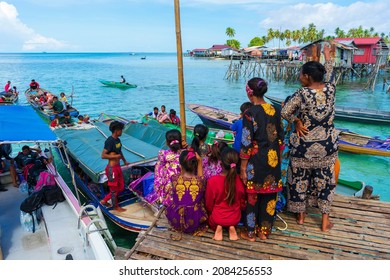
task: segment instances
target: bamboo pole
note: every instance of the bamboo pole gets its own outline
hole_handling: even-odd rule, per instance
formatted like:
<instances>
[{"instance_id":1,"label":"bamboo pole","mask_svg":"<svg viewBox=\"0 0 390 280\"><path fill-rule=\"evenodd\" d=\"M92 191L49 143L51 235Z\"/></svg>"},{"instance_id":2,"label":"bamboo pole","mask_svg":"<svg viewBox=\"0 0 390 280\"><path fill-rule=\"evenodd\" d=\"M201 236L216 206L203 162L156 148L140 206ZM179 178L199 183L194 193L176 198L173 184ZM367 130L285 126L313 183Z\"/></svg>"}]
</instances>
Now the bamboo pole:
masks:
<instances>
[{"instance_id":1,"label":"bamboo pole","mask_svg":"<svg viewBox=\"0 0 390 280\"><path fill-rule=\"evenodd\" d=\"M178 68L178 83L179 91L180 113L180 126L182 134L182 141L185 142L186 138L186 129L185 106L185 101L184 86L183 69L182 46L181 34L180 13L180 5L179 0L174 0L175 19L176 35L177 54Z\"/></svg>"}]
</instances>

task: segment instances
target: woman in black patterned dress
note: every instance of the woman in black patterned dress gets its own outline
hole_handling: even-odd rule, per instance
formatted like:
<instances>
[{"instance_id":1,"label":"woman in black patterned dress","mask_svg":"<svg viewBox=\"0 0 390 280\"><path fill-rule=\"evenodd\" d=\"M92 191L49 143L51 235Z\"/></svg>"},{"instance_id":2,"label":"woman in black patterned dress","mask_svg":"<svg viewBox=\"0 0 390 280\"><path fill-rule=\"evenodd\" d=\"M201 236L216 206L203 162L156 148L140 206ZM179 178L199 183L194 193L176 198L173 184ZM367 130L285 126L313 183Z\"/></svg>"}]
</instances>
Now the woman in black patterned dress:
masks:
<instances>
[{"instance_id":1,"label":"woman in black patterned dress","mask_svg":"<svg viewBox=\"0 0 390 280\"><path fill-rule=\"evenodd\" d=\"M289 143L290 149L290 161L287 182L289 190L288 205L288 210L297 214L297 224L303 224L306 212L306 206L318 206L322 214L322 231L329 231L333 226L329 219L329 215L336 185L334 170L335 162L338 155L338 148L337 135L333 122L335 114L335 100L336 86L332 83L323 82L325 74L331 74L332 64L330 57L330 45L324 45L325 66L318 62L312 61L305 63L302 67L300 77L302 87L296 91L282 109L282 117L290 122L296 121L297 125L301 128L291 134Z\"/></svg>"}]
</instances>

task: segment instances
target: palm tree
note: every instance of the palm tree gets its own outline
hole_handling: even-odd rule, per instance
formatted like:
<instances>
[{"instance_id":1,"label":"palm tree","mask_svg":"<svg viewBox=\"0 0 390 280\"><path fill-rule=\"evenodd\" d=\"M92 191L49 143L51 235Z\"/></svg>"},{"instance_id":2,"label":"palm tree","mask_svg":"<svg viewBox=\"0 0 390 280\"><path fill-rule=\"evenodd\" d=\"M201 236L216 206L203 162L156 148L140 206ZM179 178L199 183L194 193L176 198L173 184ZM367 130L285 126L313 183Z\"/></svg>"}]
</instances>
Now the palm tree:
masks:
<instances>
[{"instance_id":1,"label":"palm tree","mask_svg":"<svg viewBox=\"0 0 390 280\"><path fill-rule=\"evenodd\" d=\"M234 29L230 27L227 27L225 33L228 37L232 38L234 37L236 33Z\"/></svg>"}]
</instances>

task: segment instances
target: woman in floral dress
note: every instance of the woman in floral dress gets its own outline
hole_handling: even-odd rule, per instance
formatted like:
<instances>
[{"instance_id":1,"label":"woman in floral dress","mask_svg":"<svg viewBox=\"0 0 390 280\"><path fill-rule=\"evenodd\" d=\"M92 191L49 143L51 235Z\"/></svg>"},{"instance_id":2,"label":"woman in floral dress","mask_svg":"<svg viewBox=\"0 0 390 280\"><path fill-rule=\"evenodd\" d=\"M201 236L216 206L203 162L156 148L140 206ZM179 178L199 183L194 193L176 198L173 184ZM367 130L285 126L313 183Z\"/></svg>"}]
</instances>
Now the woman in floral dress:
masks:
<instances>
[{"instance_id":1,"label":"woman in floral dress","mask_svg":"<svg viewBox=\"0 0 390 280\"><path fill-rule=\"evenodd\" d=\"M280 111L265 101L263 97L267 90L267 84L262 78L253 78L247 82L246 88L248 96L254 105L244 113L241 149L240 154L241 161L240 176L246 187L247 198L246 217L245 223L247 231L241 231L241 237L250 241L256 241L255 232L261 240L266 239L271 234L275 213L275 209L277 197L277 193L282 190L283 186L281 179L281 149L283 149L284 132L282 127Z\"/></svg>"}]
</instances>

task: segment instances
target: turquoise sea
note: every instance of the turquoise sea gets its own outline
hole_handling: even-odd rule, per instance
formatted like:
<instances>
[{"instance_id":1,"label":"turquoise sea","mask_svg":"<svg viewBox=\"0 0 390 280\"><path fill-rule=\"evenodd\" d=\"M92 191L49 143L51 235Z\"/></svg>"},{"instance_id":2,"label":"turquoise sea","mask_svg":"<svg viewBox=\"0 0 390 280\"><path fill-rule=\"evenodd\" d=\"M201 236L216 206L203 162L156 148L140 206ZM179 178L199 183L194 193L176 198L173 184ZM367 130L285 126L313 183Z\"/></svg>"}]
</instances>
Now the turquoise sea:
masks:
<instances>
[{"instance_id":1,"label":"turquoise sea","mask_svg":"<svg viewBox=\"0 0 390 280\"><path fill-rule=\"evenodd\" d=\"M137 53L133 55L126 53L39 53L13 54L0 54L0 86L4 85L9 80L20 90L19 104L27 104L23 94L32 78L38 81L42 87L56 93L65 92L68 96L74 88L73 105L83 114L89 114L92 118L96 117L102 112L119 115L131 119L138 119L142 115L151 111L154 106L166 105L167 110L173 108L179 111L177 58L175 53ZM188 57L183 57L184 71L185 102L204 104L232 111L239 112L240 105L247 100L245 89L245 80L224 80L230 61L223 60L195 59ZM390 158L340 153L341 167L340 177L349 180L361 180L374 187L374 194L379 194L382 201L390 201ZM356 80L337 86L337 105L386 110L390 111L390 95L382 91L381 81L378 82L375 92L364 91L364 81ZM355 132L371 136L390 137L390 126L341 122L336 122L337 127L350 129ZM299 83L287 85L283 82L270 81L268 95L284 98L291 94L299 87ZM136 89L122 90L103 86L98 80L102 79L119 81L121 75L125 76L127 82L138 85ZM200 123L200 119L187 109L186 118L188 124Z\"/></svg>"}]
</instances>

